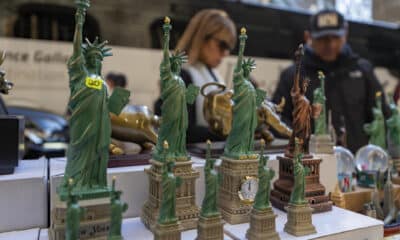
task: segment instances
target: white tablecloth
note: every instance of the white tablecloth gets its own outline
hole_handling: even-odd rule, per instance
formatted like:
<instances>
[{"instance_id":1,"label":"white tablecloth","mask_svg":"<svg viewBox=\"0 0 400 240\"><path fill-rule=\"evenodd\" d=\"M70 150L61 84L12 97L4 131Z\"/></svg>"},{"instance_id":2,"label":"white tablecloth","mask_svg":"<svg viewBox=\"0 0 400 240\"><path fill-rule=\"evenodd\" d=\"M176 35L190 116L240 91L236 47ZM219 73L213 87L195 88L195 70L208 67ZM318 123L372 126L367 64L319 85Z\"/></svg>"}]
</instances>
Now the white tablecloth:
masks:
<instances>
[{"instance_id":1,"label":"white tablecloth","mask_svg":"<svg viewBox=\"0 0 400 240\"><path fill-rule=\"evenodd\" d=\"M43 227L47 227L48 204L47 179L47 159L43 158L35 160L23 160L19 162L19 166L15 170L14 174L8 175L0 175L0 232L4 232L18 230Z\"/></svg>"}]
</instances>

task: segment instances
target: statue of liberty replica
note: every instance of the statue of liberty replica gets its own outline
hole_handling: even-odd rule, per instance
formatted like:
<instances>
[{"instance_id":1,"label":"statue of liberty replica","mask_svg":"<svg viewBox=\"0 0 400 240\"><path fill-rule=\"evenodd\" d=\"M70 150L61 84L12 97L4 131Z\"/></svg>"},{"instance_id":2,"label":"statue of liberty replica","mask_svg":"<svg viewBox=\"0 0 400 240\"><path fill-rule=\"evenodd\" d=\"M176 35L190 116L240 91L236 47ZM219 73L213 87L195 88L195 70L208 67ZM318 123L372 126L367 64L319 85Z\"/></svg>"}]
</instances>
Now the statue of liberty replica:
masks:
<instances>
[{"instance_id":1,"label":"statue of liberty replica","mask_svg":"<svg viewBox=\"0 0 400 240\"><path fill-rule=\"evenodd\" d=\"M199 92L199 88L193 85L186 87L180 75L181 68L182 64L186 62L187 58L184 53L177 51L171 55L169 50L170 32L172 28L170 19L166 16L162 27L163 37L162 61L160 65L161 96L162 104L161 109L162 119L157 142L153 155L153 159L150 160L151 168L144 170L148 173L149 181L149 196L148 201L144 204L141 218L146 227L153 230L158 217L161 200L160 180L163 166L165 163L163 144L164 140L168 142L169 146L167 153L167 158L175 161L174 172L179 176L185 176L181 185L176 192L177 204L176 208L178 221L179 219L184 230L196 228L199 209L195 203L195 180L199 177L199 173L192 168L192 163L186 149L186 133L188 126L188 119L187 104L192 104Z\"/></svg>"},{"instance_id":2,"label":"statue of liberty replica","mask_svg":"<svg viewBox=\"0 0 400 240\"><path fill-rule=\"evenodd\" d=\"M106 85L101 75L103 57L111 56L110 48L106 47L107 41L101 42L97 38L91 43L87 38L84 44L82 35L86 12L90 5L90 0L76 0L75 29L73 44L73 52L68 64L70 95L68 106L71 116L69 120L70 136L70 141L67 153L67 163L63 181L57 190L61 201L67 200L68 190L68 179L73 178L74 185L71 191L73 195L77 196L81 206L85 206L86 210L94 214L88 219L82 219L83 225L88 229L105 229L94 233L95 237L108 236L109 219L104 214L108 215L110 210L110 189L107 185L107 165L109 157L109 149L111 134L110 112L118 115L129 99L129 91L120 88L114 89L112 96L108 95ZM57 215L52 213L52 239L59 239L59 229L56 223L63 222L64 216L57 209L64 207L55 203ZM91 204L84 204L87 200ZM90 234L88 230L83 232ZM103 202L104 198L108 200Z\"/></svg>"},{"instance_id":3,"label":"statue of liberty replica","mask_svg":"<svg viewBox=\"0 0 400 240\"><path fill-rule=\"evenodd\" d=\"M250 81L250 73L255 67L255 61L251 59L244 60L244 52L247 38L246 29L242 27L239 39L239 49L237 61L234 71L233 78L234 91L232 99L234 103L233 108L233 112L232 129L226 141L221 165L219 170L222 175L223 182L220 188L219 201L218 203L224 220L232 224L244 223L249 221L249 213L252 205L247 203L254 199L243 199L237 194L241 187L242 181L247 177L257 177L258 169L258 154L253 153L254 135L257 124L257 109L265 98L266 94L264 91L255 88Z\"/></svg>"},{"instance_id":4,"label":"statue of liberty replica","mask_svg":"<svg viewBox=\"0 0 400 240\"><path fill-rule=\"evenodd\" d=\"M154 240L166 240L170 239L179 240L181 239L181 229L180 222L176 216L176 192L177 188L182 184L182 178L175 176L173 172L174 162L174 158L167 158L168 154L169 146L167 141L164 141L163 146L163 155L162 159L164 163L162 167L161 184L161 190L162 194L161 199L161 204L159 210L160 211L156 225L154 229Z\"/></svg>"},{"instance_id":5,"label":"statue of liberty replica","mask_svg":"<svg viewBox=\"0 0 400 240\"><path fill-rule=\"evenodd\" d=\"M309 206L308 201L305 197L305 176L309 174L310 170L308 167L303 166L302 161L302 157L303 153L300 147L302 144L302 139L295 138L295 162L293 167L294 177L294 184L293 189L291 193L289 204L286 208L287 214L287 222L285 225L284 230L290 234L297 236L302 236L311 234L316 233L316 230L312 223L312 215L313 209Z\"/></svg>"},{"instance_id":6,"label":"statue of liberty replica","mask_svg":"<svg viewBox=\"0 0 400 240\"><path fill-rule=\"evenodd\" d=\"M271 181L275 175L275 171L267 167L268 156L264 156L264 150L265 144L264 140L261 140L261 148L259 164L258 169L258 187L257 192L253 206L250 216L250 227L247 232L246 237L250 240L260 240L264 239L279 240L280 238L276 230L275 220L276 216L273 212L270 203L270 199Z\"/></svg>"},{"instance_id":7,"label":"statue of liberty replica","mask_svg":"<svg viewBox=\"0 0 400 240\"><path fill-rule=\"evenodd\" d=\"M211 141L207 140L207 144L206 159L206 163L204 168L205 184L205 196L203 200L197 229L198 229L198 233L197 240L207 240L211 239L216 240L220 240L224 239L224 235L223 228L224 222L220 213L217 206L218 192L219 185L221 184L221 174L214 169L216 160L211 157Z\"/></svg>"},{"instance_id":8,"label":"statue of liberty replica","mask_svg":"<svg viewBox=\"0 0 400 240\"><path fill-rule=\"evenodd\" d=\"M374 107L372 111L373 113L373 122L364 124L364 130L369 137L369 143L375 145L379 146L383 149L386 150L386 140L385 119L382 110L382 96L381 98L382 93L377 91L376 96L376 107Z\"/></svg>"},{"instance_id":9,"label":"statue of liberty replica","mask_svg":"<svg viewBox=\"0 0 400 240\"><path fill-rule=\"evenodd\" d=\"M333 154L333 147L334 145L333 140L328 132L327 123L327 111L326 106L325 85L325 76L322 71L318 71L318 79L320 82L320 87L316 88L313 93L313 105L319 107L321 112L320 112L319 116L314 116L314 133L311 137L310 142L310 151L314 153L320 154Z\"/></svg>"},{"instance_id":10,"label":"statue of liberty replica","mask_svg":"<svg viewBox=\"0 0 400 240\"><path fill-rule=\"evenodd\" d=\"M295 62L296 70L293 81L293 85L290 93L292 98L292 102L294 107L292 112L293 118L292 124L293 130L289 143L284 156L278 156L280 170L278 179L273 183L274 187L271 193L271 202L274 207L284 210L289 203L290 205L291 193L297 189L294 187L299 177L294 173L294 169L302 164L306 167L313 170L303 177L307 178L304 185L304 196L307 201L310 200L310 204L314 212L319 212L330 211L332 208L332 203L327 195L325 195L325 188L320 182L320 175L319 171L322 158L334 158L334 154L329 154L329 145L325 144L328 150L324 151L323 143L327 143L331 144L329 135L325 135L326 131L326 113L324 88L325 77L320 71L319 75L319 79L322 85L314 91L314 101L312 105L306 96L309 81L303 76L305 71L302 71L302 62L304 54L303 47L301 43L295 53ZM316 135L314 135L314 142L316 146L314 150L319 148L320 152L314 155L310 154L311 124L312 117L316 121ZM322 141L320 136L326 136L327 140ZM296 193L295 196L300 196Z\"/></svg>"}]
</instances>

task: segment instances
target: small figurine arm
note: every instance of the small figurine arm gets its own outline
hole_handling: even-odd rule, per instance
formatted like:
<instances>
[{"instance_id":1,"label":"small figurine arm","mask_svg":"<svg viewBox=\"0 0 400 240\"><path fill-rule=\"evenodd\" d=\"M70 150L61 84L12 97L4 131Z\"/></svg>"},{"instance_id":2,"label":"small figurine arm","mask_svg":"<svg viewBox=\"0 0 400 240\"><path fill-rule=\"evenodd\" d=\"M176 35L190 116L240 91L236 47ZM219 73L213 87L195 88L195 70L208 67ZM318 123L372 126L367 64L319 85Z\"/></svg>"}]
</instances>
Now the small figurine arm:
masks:
<instances>
[{"instance_id":1,"label":"small figurine arm","mask_svg":"<svg viewBox=\"0 0 400 240\"><path fill-rule=\"evenodd\" d=\"M200 88L192 84L191 84L187 87L186 92L186 100L188 104L193 104L196 98L199 93Z\"/></svg>"},{"instance_id":2,"label":"small figurine arm","mask_svg":"<svg viewBox=\"0 0 400 240\"><path fill-rule=\"evenodd\" d=\"M218 184L221 185L223 181L223 176L219 171L217 174L218 182Z\"/></svg>"},{"instance_id":3,"label":"small figurine arm","mask_svg":"<svg viewBox=\"0 0 400 240\"><path fill-rule=\"evenodd\" d=\"M311 171L309 167L305 166L304 168L305 176L309 175L309 174Z\"/></svg>"},{"instance_id":4,"label":"small figurine arm","mask_svg":"<svg viewBox=\"0 0 400 240\"><path fill-rule=\"evenodd\" d=\"M127 211L128 207L128 204L127 203L123 203L122 208L122 212L123 212Z\"/></svg>"}]
</instances>

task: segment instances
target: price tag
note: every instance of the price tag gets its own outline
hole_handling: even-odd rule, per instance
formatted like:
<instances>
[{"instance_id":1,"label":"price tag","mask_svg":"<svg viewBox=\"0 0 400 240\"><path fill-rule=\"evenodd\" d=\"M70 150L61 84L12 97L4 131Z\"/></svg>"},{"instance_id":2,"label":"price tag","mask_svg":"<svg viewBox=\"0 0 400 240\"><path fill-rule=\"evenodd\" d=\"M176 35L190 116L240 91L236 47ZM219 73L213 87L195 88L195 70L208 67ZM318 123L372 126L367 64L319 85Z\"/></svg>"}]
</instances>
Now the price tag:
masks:
<instances>
[{"instance_id":1,"label":"price tag","mask_svg":"<svg viewBox=\"0 0 400 240\"><path fill-rule=\"evenodd\" d=\"M101 90L103 86L103 80L99 77L94 78L92 77L86 77L85 83L87 87L99 90Z\"/></svg>"}]
</instances>

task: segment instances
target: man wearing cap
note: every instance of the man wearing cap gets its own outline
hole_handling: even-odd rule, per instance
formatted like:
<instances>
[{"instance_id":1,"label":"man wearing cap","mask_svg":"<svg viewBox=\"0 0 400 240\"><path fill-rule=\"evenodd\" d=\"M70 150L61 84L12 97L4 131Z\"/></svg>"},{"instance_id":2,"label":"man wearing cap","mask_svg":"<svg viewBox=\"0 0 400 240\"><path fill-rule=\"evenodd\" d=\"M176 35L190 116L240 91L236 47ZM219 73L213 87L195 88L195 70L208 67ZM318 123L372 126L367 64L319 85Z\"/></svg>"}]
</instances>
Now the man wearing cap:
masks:
<instances>
[{"instance_id":1,"label":"man wearing cap","mask_svg":"<svg viewBox=\"0 0 400 240\"><path fill-rule=\"evenodd\" d=\"M305 47L302 65L303 71L305 78L310 80L310 85L306 94L307 98L312 102L314 90L321 85L317 76L317 72L321 70L325 75L325 93L327 100L327 111L331 111L332 115L332 123L339 141L346 144L349 149L354 152L364 145L368 143L368 137L363 130L363 124L373 121L372 111L375 101L375 93L383 90L373 71L373 66L366 60L361 58L351 50L350 46L346 43L347 37L348 24L342 15L334 10L322 10L311 17L309 30L304 32L305 40ZM295 66L293 65L283 71L280 76L280 80L272 100L278 104L283 96L287 101L282 113L282 117L289 125L292 121L292 114L293 106L290 100L290 90L292 86L295 70ZM385 103L384 103L384 112L387 117L389 112ZM382 94L382 102L386 103ZM342 129L346 129L346 135Z\"/></svg>"}]
</instances>

